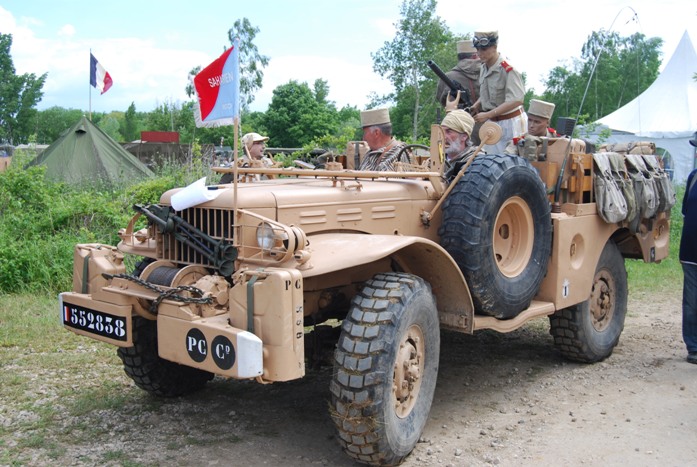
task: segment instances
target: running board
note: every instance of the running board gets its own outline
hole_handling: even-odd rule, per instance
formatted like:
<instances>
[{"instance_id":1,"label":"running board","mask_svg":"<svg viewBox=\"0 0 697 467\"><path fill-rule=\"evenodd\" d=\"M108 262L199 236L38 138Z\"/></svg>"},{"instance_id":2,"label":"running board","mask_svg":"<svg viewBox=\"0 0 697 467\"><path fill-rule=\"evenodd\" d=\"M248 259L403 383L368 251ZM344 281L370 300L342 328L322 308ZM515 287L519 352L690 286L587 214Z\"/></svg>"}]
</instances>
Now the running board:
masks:
<instances>
[{"instance_id":1,"label":"running board","mask_svg":"<svg viewBox=\"0 0 697 467\"><path fill-rule=\"evenodd\" d=\"M526 322L539 317L553 314L556 310L553 303L533 300L528 308L512 319L503 320L487 316L474 316L474 330L491 329L503 333L511 332L519 328Z\"/></svg>"}]
</instances>

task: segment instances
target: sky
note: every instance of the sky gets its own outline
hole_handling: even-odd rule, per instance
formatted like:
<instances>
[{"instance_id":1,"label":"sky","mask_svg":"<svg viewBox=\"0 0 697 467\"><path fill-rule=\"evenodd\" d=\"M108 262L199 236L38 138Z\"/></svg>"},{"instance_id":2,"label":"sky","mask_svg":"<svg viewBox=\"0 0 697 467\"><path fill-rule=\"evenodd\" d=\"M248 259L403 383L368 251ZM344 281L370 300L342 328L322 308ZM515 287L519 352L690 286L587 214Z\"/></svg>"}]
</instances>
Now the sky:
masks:
<instances>
[{"instance_id":1,"label":"sky","mask_svg":"<svg viewBox=\"0 0 697 467\"><path fill-rule=\"evenodd\" d=\"M1 0L0 5L0 33L14 36L10 51L17 73L48 74L39 110L56 106L101 112L124 111L134 102L137 111L150 111L164 103L180 104L188 99L185 93L189 71L196 66L204 67L217 58L229 44L227 33L237 19L247 18L259 31L254 41L260 53L271 59L264 71L263 88L257 92L251 110L266 111L275 88L292 80L312 85L317 78L327 80L330 90L328 98L340 108L347 105L365 109L371 92L382 95L391 91L390 83L373 70L372 55L394 38L402 0L293 0L205 1L161 0L106 2L75 0ZM593 31L605 30L628 36L638 32L663 39L663 66L667 63L686 30L697 46L697 3L692 0L590 0L570 2L558 0L499 0L483 2L460 0L438 0L436 11L454 34L463 35L477 31L499 31L499 50L515 68L527 74L527 87L541 94L545 77L557 65L571 65L573 58L580 58L582 46ZM103 95L89 85L89 55L90 51L112 76L114 86Z\"/></svg>"}]
</instances>

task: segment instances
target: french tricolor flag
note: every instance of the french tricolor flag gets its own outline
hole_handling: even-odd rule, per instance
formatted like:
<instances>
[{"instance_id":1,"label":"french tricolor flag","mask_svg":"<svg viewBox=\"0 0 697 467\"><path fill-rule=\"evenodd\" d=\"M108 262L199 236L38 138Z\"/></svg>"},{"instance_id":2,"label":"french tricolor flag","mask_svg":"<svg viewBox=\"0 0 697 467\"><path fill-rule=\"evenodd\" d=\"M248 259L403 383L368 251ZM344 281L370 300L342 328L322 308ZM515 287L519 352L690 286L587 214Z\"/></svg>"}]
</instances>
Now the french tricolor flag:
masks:
<instances>
[{"instance_id":1,"label":"french tricolor flag","mask_svg":"<svg viewBox=\"0 0 697 467\"><path fill-rule=\"evenodd\" d=\"M90 84L97 89L103 94L110 89L113 83L112 78L102 65L97 60L90 52Z\"/></svg>"},{"instance_id":2,"label":"french tricolor flag","mask_svg":"<svg viewBox=\"0 0 697 467\"><path fill-rule=\"evenodd\" d=\"M234 124L234 119L240 116L240 105L239 86L240 80L239 57L239 40L235 39L231 48L226 51L217 59L197 74L193 80L194 86L198 99L198 105L195 109L196 127L212 127Z\"/></svg>"}]
</instances>

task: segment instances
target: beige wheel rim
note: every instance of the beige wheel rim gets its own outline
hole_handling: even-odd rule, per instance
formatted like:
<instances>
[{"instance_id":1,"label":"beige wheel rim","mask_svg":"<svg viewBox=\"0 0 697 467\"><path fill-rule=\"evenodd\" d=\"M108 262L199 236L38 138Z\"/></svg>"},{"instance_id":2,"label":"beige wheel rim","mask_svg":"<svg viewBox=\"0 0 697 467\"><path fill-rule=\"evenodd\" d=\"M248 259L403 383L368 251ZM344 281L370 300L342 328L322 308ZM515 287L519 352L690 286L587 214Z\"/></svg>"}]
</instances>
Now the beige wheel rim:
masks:
<instances>
[{"instance_id":1,"label":"beige wheel rim","mask_svg":"<svg viewBox=\"0 0 697 467\"><path fill-rule=\"evenodd\" d=\"M597 272L594 278L593 286L590 299L590 309L593 327L598 331L603 331L611 324L615 306L615 284L612 276L607 270L602 270Z\"/></svg>"},{"instance_id":2,"label":"beige wheel rim","mask_svg":"<svg viewBox=\"0 0 697 467\"><path fill-rule=\"evenodd\" d=\"M493 245L495 258L500 272L507 277L515 277L522 273L529 262L532 254L534 239L534 224L532 214L526 202L521 197L511 197L503 204L496 218L493 236Z\"/></svg>"},{"instance_id":3,"label":"beige wheel rim","mask_svg":"<svg viewBox=\"0 0 697 467\"><path fill-rule=\"evenodd\" d=\"M425 352L425 343L422 330L418 325L412 325L404 335L404 339L400 343L398 350L394 367L393 382L393 396L395 412L399 418L404 418L409 415L417 400L422 380L424 370Z\"/></svg>"}]
</instances>

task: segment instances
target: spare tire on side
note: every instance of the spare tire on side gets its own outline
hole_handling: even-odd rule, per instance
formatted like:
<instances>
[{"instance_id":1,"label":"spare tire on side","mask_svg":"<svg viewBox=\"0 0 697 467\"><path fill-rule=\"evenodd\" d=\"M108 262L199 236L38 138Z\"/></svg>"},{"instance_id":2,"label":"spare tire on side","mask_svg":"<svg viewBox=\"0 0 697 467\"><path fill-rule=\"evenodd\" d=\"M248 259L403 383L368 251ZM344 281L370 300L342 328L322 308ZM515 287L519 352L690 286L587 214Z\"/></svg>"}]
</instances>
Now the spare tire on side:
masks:
<instances>
[{"instance_id":1,"label":"spare tire on side","mask_svg":"<svg viewBox=\"0 0 697 467\"><path fill-rule=\"evenodd\" d=\"M527 308L537 292L546 273L551 249L552 233L550 206L545 187L536 171L527 160L515 155L485 155L479 154L450 193L443 206L443 218L439 232L441 244L452 256L462 271L471 292L476 312L502 319L512 318Z\"/></svg>"}]
</instances>

